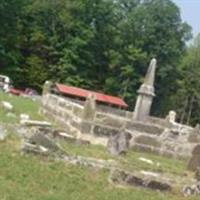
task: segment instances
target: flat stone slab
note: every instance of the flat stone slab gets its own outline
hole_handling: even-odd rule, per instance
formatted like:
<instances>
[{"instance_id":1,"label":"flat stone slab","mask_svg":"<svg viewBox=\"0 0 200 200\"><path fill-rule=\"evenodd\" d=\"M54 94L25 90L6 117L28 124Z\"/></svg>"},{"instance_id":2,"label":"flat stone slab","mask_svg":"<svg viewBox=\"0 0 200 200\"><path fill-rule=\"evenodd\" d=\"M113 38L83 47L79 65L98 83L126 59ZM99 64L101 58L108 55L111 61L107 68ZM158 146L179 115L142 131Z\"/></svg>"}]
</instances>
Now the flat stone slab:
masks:
<instances>
[{"instance_id":1,"label":"flat stone slab","mask_svg":"<svg viewBox=\"0 0 200 200\"><path fill-rule=\"evenodd\" d=\"M159 180L158 177L147 175L147 176L136 174L135 174L121 170L115 170L111 172L110 179L113 183L118 184L133 186L137 186L147 188L154 190L163 191L169 191L173 188L172 187L167 181L165 183L163 180Z\"/></svg>"},{"instance_id":2,"label":"flat stone slab","mask_svg":"<svg viewBox=\"0 0 200 200\"><path fill-rule=\"evenodd\" d=\"M53 125L49 122L44 121L30 120L21 120L20 123L21 125L34 126L45 126L49 127Z\"/></svg>"},{"instance_id":3,"label":"flat stone slab","mask_svg":"<svg viewBox=\"0 0 200 200\"><path fill-rule=\"evenodd\" d=\"M42 133L38 132L40 133L37 133L32 136L28 139L28 143L39 146L43 146L43 147L48 149L48 150L56 152L56 151L60 151L61 149L57 143L46 135Z\"/></svg>"}]
</instances>

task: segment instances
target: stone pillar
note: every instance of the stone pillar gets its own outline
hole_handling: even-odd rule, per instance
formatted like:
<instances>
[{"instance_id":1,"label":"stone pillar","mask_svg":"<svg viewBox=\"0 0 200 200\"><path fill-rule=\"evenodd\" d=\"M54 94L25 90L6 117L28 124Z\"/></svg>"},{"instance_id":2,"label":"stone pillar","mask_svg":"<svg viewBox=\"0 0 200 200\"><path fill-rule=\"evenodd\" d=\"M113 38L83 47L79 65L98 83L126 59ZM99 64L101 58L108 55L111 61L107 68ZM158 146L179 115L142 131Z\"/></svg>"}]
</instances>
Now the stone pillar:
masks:
<instances>
[{"instance_id":1,"label":"stone pillar","mask_svg":"<svg viewBox=\"0 0 200 200\"><path fill-rule=\"evenodd\" d=\"M43 88L42 95L46 95L46 94L50 93L51 88L53 84L51 81L45 81L44 86L43 84Z\"/></svg>"},{"instance_id":2,"label":"stone pillar","mask_svg":"<svg viewBox=\"0 0 200 200\"><path fill-rule=\"evenodd\" d=\"M46 108L48 104L48 100L49 100L48 96L49 92L50 94L51 88L53 84L51 81L45 81L44 86L43 84L42 97L41 106L39 110L39 114L45 114L46 112Z\"/></svg>"},{"instance_id":3,"label":"stone pillar","mask_svg":"<svg viewBox=\"0 0 200 200\"><path fill-rule=\"evenodd\" d=\"M84 106L84 108L82 112L81 130L81 133L91 134L92 125L92 121L94 120L96 112L96 98L94 94L89 94L87 98L86 99Z\"/></svg>"},{"instance_id":4,"label":"stone pillar","mask_svg":"<svg viewBox=\"0 0 200 200\"><path fill-rule=\"evenodd\" d=\"M153 99L155 95L154 90L154 82L155 78L156 64L157 62L155 58L153 58L150 63L144 82L141 86L138 91L138 95L136 103L134 113L134 117L133 115L134 120L145 120L149 115Z\"/></svg>"},{"instance_id":5,"label":"stone pillar","mask_svg":"<svg viewBox=\"0 0 200 200\"><path fill-rule=\"evenodd\" d=\"M92 121L94 119L96 111L96 98L94 94L89 94L89 95L86 100L84 106L83 112L82 115L82 119L85 120Z\"/></svg>"}]
</instances>

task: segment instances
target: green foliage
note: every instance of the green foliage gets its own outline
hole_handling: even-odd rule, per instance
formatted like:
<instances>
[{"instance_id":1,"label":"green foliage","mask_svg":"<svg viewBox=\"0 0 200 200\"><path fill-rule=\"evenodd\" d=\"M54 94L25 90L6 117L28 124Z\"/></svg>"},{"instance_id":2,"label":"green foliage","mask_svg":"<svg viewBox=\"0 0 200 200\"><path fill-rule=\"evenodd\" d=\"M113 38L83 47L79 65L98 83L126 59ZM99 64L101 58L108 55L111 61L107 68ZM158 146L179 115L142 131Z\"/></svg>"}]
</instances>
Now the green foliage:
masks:
<instances>
[{"instance_id":1,"label":"green foliage","mask_svg":"<svg viewBox=\"0 0 200 200\"><path fill-rule=\"evenodd\" d=\"M182 59L182 63L179 67L179 72L180 76L177 80L177 89L175 92L176 95L172 95L171 98L172 101L175 102L174 107L178 112L179 120L182 122L195 125L197 123L199 123L200 117L198 110L200 109L200 72L199 68L200 66L200 35L198 35L188 49L187 52L186 56Z\"/></svg>"},{"instance_id":2,"label":"green foliage","mask_svg":"<svg viewBox=\"0 0 200 200\"><path fill-rule=\"evenodd\" d=\"M20 7L23 6L23 0L2 0L0 3L0 22L1 26L0 33L0 73L2 72L7 73L11 73L14 71L17 66L20 56L19 48L18 44L19 36L17 31L18 27L18 19L19 19L21 15L21 11Z\"/></svg>"},{"instance_id":3,"label":"green foliage","mask_svg":"<svg viewBox=\"0 0 200 200\"><path fill-rule=\"evenodd\" d=\"M48 79L73 85L105 92L123 97L129 104L132 109L136 96L136 92L146 71L149 62L152 57L158 58L158 71L156 79L157 97L154 105L159 114L166 112L166 101L171 106L168 97L170 94L178 73L176 66L185 50L185 43L190 36L190 29L188 25L182 22L179 9L171 0L104 0L100 1L94 0L78 0L74 1L66 0L25 0L9 1L3 0L0 9L2 17L1 19L3 24L9 24L3 28L3 32L0 31L0 51L7 55L1 56L4 60L2 64L14 81L15 85L21 87L25 87L30 86L40 91L43 83ZM6 11L10 5L11 11L8 19ZM1 46L6 47L1 51Z\"/></svg>"}]
</instances>

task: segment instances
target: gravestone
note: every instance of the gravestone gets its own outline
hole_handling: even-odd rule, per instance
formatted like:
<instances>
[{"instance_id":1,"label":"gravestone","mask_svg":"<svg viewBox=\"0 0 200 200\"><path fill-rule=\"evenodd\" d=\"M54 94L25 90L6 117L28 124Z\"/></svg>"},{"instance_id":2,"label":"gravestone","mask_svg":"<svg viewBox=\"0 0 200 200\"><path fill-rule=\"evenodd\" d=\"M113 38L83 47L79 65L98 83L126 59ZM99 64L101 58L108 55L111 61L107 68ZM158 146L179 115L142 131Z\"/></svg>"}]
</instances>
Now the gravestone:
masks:
<instances>
[{"instance_id":1,"label":"gravestone","mask_svg":"<svg viewBox=\"0 0 200 200\"><path fill-rule=\"evenodd\" d=\"M195 127L190 133L188 137L188 142L193 143L200 143L200 128L198 123Z\"/></svg>"},{"instance_id":2,"label":"gravestone","mask_svg":"<svg viewBox=\"0 0 200 200\"><path fill-rule=\"evenodd\" d=\"M95 115L96 109L96 98L94 94L89 94L89 95L86 100L85 102L83 111L82 116L83 120L93 120Z\"/></svg>"},{"instance_id":3,"label":"gravestone","mask_svg":"<svg viewBox=\"0 0 200 200\"><path fill-rule=\"evenodd\" d=\"M195 179L198 181L200 181L200 167L197 167L195 174Z\"/></svg>"},{"instance_id":4,"label":"gravestone","mask_svg":"<svg viewBox=\"0 0 200 200\"><path fill-rule=\"evenodd\" d=\"M107 144L107 148L108 150L111 154L112 155L116 155L125 154L127 151L129 147L129 142L131 138L131 135L130 134L126 132L122 129L118 134L110 136L110 137Z\"/></svg>"},{"instance_id":5,"label":"gravestone","mask_svg":"<svg viewBox=\"0 0 200 200\"><path fill-rule=\"evenodd\" d=\"M189 170L194 171L198 170L198 169L200 166L200 145L196 145L192 152L192 156L188 164L188 168Z\"/></svg>"},{"instance_id":6,"label":"gravestone","mask_svg":"<svg viewBox=\"0 0 200 200\"><path fill-rule=\"evenodd\" d=\"M197 123L193 131L194 133L200 135L200 125L198 124Z\"/></svg>"}]
</instances>

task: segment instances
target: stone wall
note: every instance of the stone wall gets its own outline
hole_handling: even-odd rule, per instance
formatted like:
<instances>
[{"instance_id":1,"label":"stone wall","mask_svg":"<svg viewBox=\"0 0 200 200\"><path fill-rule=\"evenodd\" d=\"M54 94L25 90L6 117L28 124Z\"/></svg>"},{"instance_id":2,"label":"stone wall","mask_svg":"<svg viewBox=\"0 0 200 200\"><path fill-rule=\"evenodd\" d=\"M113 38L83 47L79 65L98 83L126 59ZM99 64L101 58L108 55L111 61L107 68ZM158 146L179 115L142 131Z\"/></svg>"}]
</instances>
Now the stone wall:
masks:
<instances>
[{"instance_id":1,"label":"stone wall","mask_svg":"<svg viewBox=\"0 0 200 200\"><path fill-rule=\"evenodd\" d=\"M113 107L109 107L105 105L101 104L98 104L97 106L97 110L100 112L111 114L116 115L123 117L127 117L130 118L130 117L131 115L131 118L133 113L129 111L126 110Z\"/></svg>"},{"instance_id":2,"label":"stone wall","mask_svg":"<svg viewBox=\"0 0 200 200\"><path fill-rule=\"evenodd\" d=\"M194 138L193 128L183 125L176 123L169 123L167 120L153 117L149 117L147 121L137 121L133 120L131 112L127 112L125 111L124 115L113 113L115 112L108 112L109 106L107 112L98 108L97 107L94 117L88 119L83 117L84 105L81 105L79 102L71 101L70 98L66 98L52 94L47 94L43 95L42 101L41 112L61 127L67 132L71 134L91 140L95 143L106 145L109 137L119 133L121 131L129 133L133 136L130 143L130 147L142 151L146 151L167 156L174 157L186 158L190 156L193 148L197 143L193 140L191 140L191 133Z\"/></svg>"},{"instance_id":3,"label":"stone wall","mask_svg":"<svg viewBox=\"0 0 200 200\"><path fill-rule=\"evenodd\" d=\"M169 124L166 119L155 117L149 116L148 119L149 123L154 124L160 125L160 126L164 127L168 127L169 125Z\"/></svg>"},{"instance_id":4,"label":"stone wall","mask_svg":"<svg viewBox=\"0 0 200 200\"><path fill-rule=\"evenodd\" d=\"M49 118L54 122L57 124L59 124L62 128L66 128L70 130L74 127L77 131L80 130L81 116L83 110L83 106L82 106L79 104L69 101L66 99L62 97L51 94L47 93L49 94L43 95L42 101L42 105L40 111L43 114Z\"/></svg>"},{"instance_id":5,"label":"stone wall","mask_svg":"<svg viewBox=\"0 0 200 200\"><path fill-rule=\"evenodd\" d=\"M84 106L74 101L72 102L69 98L65 98L57 95L47 93L49 94L44 95L42 99L42 104L40 112L49 118L54 122L60 126L69 133L78 135L82 134L89 135L93 136L97 138L103 138L103 144L106 145L107 140L110 135L116 134L119 132L119 128L123 126L125 122L122 117L111 115L98 111L96 111L94 118L90 120L83 118L83 114Z\"/></svg>"},{"instance_id":6,"label":"stone wall","mask_svg":"<svg viewBox=\"0 0 200 200\"><path fill-rule=\"evenodd\" d=\"M96 107L97 111L105 113L117 115L123 117L132 118L133 112L128 111L124 109L117 108L117 107L108 106L101 103L97 103ZM66 96L59 96L61 97L65 98L64 99L69 101L83 106L84 105L84 101L79 99L80 98L73 98ZM55 95L57 95L56 93Z\"/></svg>"}]
</instances>

